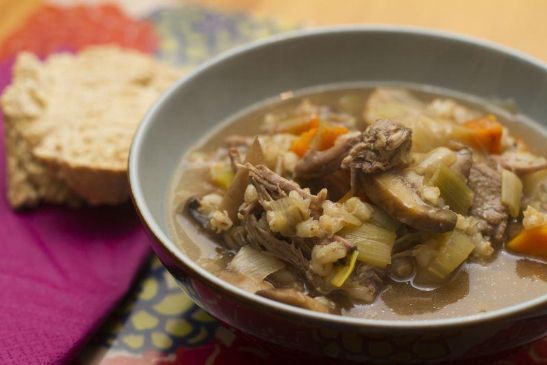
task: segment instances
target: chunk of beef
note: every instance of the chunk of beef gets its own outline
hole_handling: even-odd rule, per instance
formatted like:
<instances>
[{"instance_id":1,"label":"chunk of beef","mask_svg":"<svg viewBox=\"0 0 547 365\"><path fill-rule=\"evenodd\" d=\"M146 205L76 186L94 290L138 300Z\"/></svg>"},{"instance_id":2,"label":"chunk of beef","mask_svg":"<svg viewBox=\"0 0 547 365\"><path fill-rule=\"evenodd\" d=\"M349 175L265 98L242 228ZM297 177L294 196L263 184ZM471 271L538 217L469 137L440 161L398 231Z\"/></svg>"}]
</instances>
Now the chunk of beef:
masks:
<instances>
[{"instance_id":1,"label":"chunk of beef","mask_svg":"<svg viewBox=\"0 0 547 365\"><path fill-rule=\"evenodd\" d=\"M297 163L294 171L296 179L314 179L328 175L333 173L340 169L342 161L348 154L354 145L361 141L361 134L356 135L344 136L339 138L333 147L323 151L310 150Z\"/></svg>"},{"instance_id":2,"label":"chunk of beef","mask_svg":"<svg viewBox=\"0 0 547 365\"><path fill-rule=\"evenodd\" d=\"M295 179L313 179L330 174L341 168L361 171L368 174L384 171L404 163L408 163L411 144L411 130L389 120L379 120L372 124L362 134L341 137L333 147L324 151L308 151L295 167Z\"/></svg>"},{"instance_id":3,"label":"chunk of beef","mask_svg":"<svg viewBox=\"0 0 547 365\"><path fill-rule=\"evenodd\" d=\"M348 155L343 160L341 166L346 169L354 169L362 172L366 174L371 174L388 170L392 168L409 162L409 154L412 143L412 131L408 128L402 126L390 120L379 120L372 124L363 132L361 141L353 146Z\"/></svg>"},{"instance_id":4,"label":"chunk of beef","mask_svg":"<svg viewBox=\"0 0 547 365\"><path fill-rule=\"evenodd\" d=\"M357 301L364 303L369 303L373 302L384 284L384 278L386 274L386 270L374 268L368 265L358 262L356 268L348 279L341 288L334 287L329 281L310 270L306 271L306 276L308 287L317 293L324 295L329 295L335 292L340 292Z\"/></svg>"},{"instance_id":5,"label":"chunk of beef","mask_svg":"<svg viewBox=\"0 0 547 365\"><path fill-rule=\"evenodd\" d=\"M256 187L258 191L269 196L272 200L277 200L287 195L291 191L296 191L304 198L311 198L312 194L307 192L300 187L299 184L293 181L282 177L264 165L259 165L255 166L251 164L247 164L243 166L249 169L249 175L251 183Z\"/></svg>"},{"instance_id":6,"label":"chunk of beef","mask_svg":"<svg viewBox=\"0 0 547 365\"><path fill-rule=\"evenodd\" d=\"M471 215L481 220L481 225L480 229L482 233L488 236L495 242L501 242L505 236L505 232L508 222L508 213L501 201L501 177L498 171L484 162L476 162L471 166L468 182L469 186L474 193L473 203L470 211Z\"/></svg>"},{"instance_id":7,"label":"chunk of beef","mask_svg":"<svg viewBox=\"0 0 547 365\"><path fill-rule=\"evenodd\" d=\"M250 182L255 186L261 200L277 200L287 195L291 191L295 191L305 199L310 199L310 209L312 216L318 216L321 212L321 206L327 195L326 190L322 190L316 195L310 193L309 190L302 189L299 184L291 180L286 179L263 165L254 166L250 164L245 164L249 171Z\"/></svg>"},{"instance_id":8,"label":"chunk of beef","mask_svg":"<svg viewBox=\"0 0 547 365\"><path fill-rule=\"evenodd\" d=\"M328 194L327 195L329 200L333 201L337 201L345 195L351 188L351 177L350 172L340 169L332 173L325 175L320 178L301 180L299 182L310 189L312 193L319 193L323 189L327 189Z\"/></svg>"},{"instance_id":9,"label":"chunk of beef","mask_svg":"<svg viewBox=\"0 0 547 365\"><path fill-rule=\"evenodd\" d=\"M244 225L246 233L245 241L249 243L254 248L265 251L289 264L299 270L306 270L309 264L309 254L305 256L305 252L310 248L306 246L300 245L295 242L279 238L271 231L264 215L259 219L250 214L244 221Z\"/></svg>"},{"instance_id":10,"label":"chunk of beef","mask_svg":"<svg viewBox=\"0 0 547 365\"><path fill-rule=\"evenodd\" d=\"M354 300L365 303L372 303L375 299L383 285L383 278L385 275L385 270L379 270L365 264L359 264L343 286L342 291L347 295Z\"/></svg>"}]
</instances>

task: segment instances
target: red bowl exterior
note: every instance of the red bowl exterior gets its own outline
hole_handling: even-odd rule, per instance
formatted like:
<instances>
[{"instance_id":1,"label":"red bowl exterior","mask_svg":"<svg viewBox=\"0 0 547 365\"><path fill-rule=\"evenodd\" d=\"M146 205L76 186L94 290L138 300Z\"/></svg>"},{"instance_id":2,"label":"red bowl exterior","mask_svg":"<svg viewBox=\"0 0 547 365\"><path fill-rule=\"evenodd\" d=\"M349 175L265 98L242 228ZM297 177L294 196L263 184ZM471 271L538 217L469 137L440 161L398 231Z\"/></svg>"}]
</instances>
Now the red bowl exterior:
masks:
<instances>
[{"instance_id":1,"label":"red bowl exterior","mask_svg":"<svg viewBox=\"0 0 547 365\"><path fill-rule=\"evenodd\" d=\"M486 321L478 321L465 325L424 328L398 328L374 327L363 325L336 323L327 319L315 320L298 316L261 305L234 294L222 286L218 286L195 273L169 251L156 239L153 246L154 250L162 262L176 279L181 287L198 305L220 321L233 328L267 342L314 356L326 356L355 361L366 361L378 363L432 363L493 355L534 341L547 335L547 321L546 308L535 308L518 316Z\"/></svg>"}]
</instances>

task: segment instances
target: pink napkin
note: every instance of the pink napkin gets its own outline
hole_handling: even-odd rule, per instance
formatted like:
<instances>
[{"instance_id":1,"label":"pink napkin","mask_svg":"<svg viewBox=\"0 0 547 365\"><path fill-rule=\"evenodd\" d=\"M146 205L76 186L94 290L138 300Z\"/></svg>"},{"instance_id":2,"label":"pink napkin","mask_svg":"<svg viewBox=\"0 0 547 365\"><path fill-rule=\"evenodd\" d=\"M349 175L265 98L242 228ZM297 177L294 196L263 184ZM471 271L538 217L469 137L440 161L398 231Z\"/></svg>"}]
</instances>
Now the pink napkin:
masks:
<instances>
[{"instance_id":1,"label":"pink napkin","mask_svg":"<svg viewBox=\"0 0 547 365\"><path fill-rule=\"evenodd\" d=\"M95 208L73 209L58 207L43 207L30 211L17 213L12 211L5 196L6 178L3 126L3 121L0 117L0 364L56 364L68 362L129 288L135 274L148 252L148 237L130 205L112 208ZM10 76L10 64L5 62L0 65L0 91L8 84Z\"/></svg>"}]
</instances>

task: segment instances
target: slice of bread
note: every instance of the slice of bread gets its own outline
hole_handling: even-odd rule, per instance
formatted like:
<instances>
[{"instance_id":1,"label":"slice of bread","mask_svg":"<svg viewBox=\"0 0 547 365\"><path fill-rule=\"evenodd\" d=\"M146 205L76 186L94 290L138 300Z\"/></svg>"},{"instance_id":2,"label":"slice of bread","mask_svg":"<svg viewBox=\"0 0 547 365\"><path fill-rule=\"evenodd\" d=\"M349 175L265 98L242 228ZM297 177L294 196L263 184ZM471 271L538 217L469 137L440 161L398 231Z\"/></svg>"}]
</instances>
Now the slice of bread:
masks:
<instances>
[{"instance_id":1,"label":"slice of bread","mask_svg":"<svg viewBox=\"0 0 547 365\"><path fill-rule=\"evenodd\" d=\"M146 112L163 91L174 81L183 75L181 71L163 64L146 55L109 46L90 47L77 55L57 54L42 62L32 54L24 53L19 56L14 67L12 84L7 88L1 99L5 122L8 169L8 199L14 208L33 206L41 202L76 205L84 201L93 205L121 203L127 201L129 195L126 175L129 147L136 128Z\"/></svg>"}]
</instances>

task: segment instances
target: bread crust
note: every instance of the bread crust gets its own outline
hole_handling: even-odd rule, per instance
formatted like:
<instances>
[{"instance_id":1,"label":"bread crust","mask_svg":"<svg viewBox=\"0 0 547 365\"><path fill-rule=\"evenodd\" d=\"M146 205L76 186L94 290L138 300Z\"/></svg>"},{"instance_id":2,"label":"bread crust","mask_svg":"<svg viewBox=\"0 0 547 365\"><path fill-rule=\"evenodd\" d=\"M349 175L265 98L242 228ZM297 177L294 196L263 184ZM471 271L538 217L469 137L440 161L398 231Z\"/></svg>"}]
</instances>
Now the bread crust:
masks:
<instances>
[{"instance_id":1,"label":"bread crust","mask_svg":"<svg viewBox=\"0 0 547 365\"><path fill-rule=\"evenodd\" d=\"M42 202L57 204L79 205L83 203L94 205L119 204L127 201L129 197L129 188L127 180L127 160L132 137L140 121L148 109L165 89L182 75L182 71L163 64L144 54L111 46L88 47L77 55L65 54L56 54L43 61L38 60L33 54L23 53L19 55L13 69L13 82L6 89L0 100L5 122L5 137L7 157L7 198L13 208L32 207Z\"/></svg>"}]
</instances>

